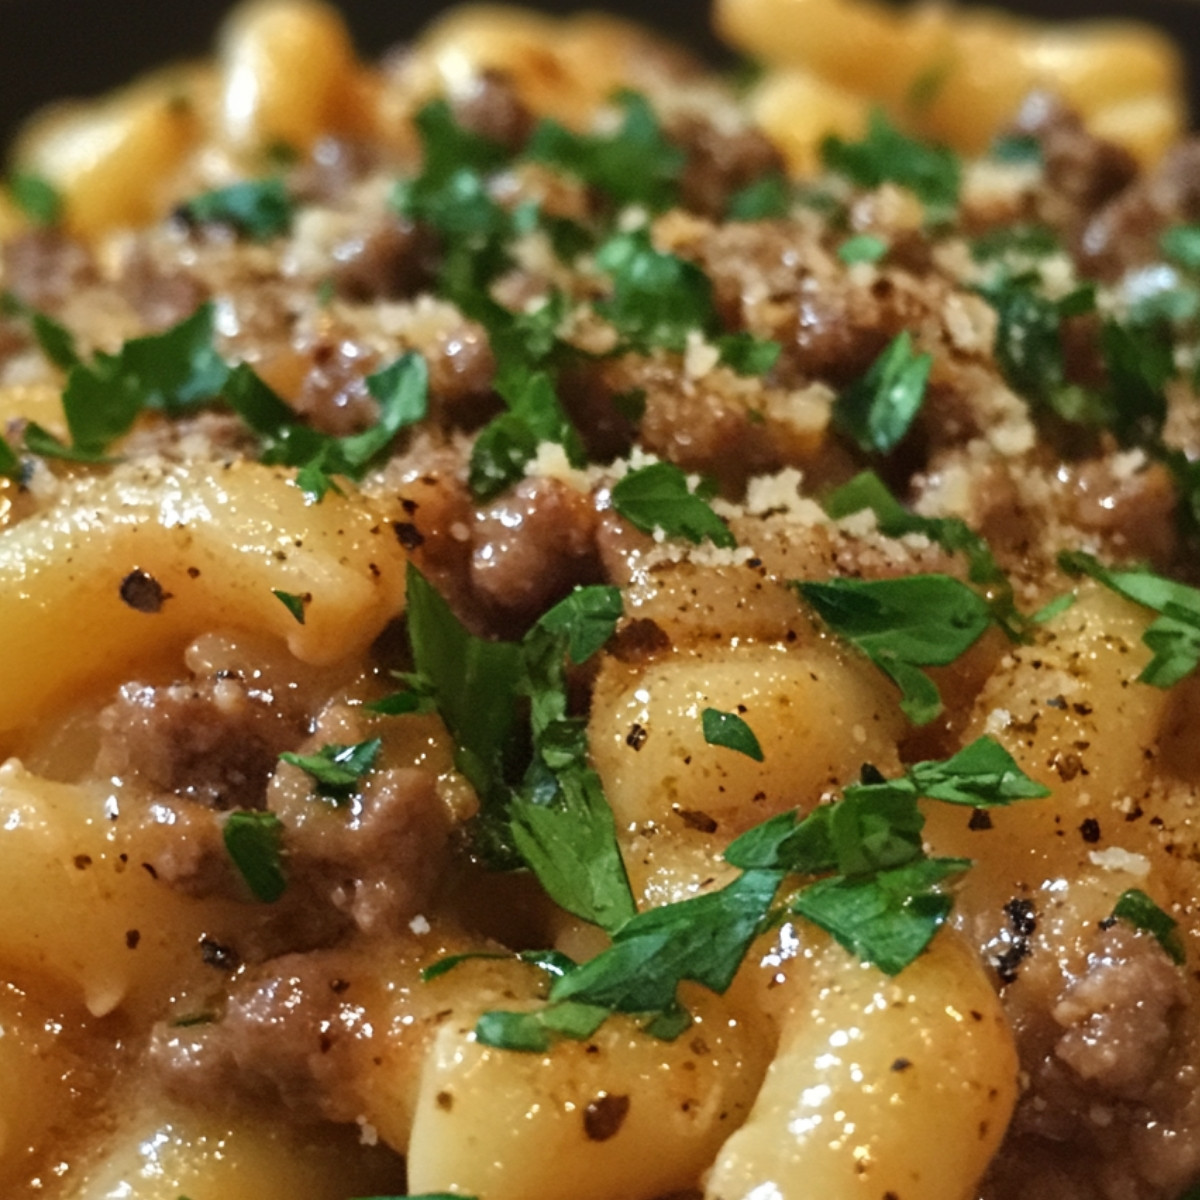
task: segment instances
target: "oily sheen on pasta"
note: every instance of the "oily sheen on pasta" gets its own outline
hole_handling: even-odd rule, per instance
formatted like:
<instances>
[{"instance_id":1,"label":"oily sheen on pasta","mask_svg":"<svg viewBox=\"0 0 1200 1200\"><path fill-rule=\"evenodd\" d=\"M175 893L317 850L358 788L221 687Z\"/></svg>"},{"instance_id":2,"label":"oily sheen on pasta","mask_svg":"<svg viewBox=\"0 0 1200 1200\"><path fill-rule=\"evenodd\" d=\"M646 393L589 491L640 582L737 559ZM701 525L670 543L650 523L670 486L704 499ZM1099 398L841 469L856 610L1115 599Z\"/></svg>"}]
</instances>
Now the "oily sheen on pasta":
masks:
<instances>
[{"instance_id":1,"label":"oily sheen on pasta","mask_svg":"<svg viewBox=\"0 0 1200 1200\"><path fill-rule=\"evenodd\" d=\"M1184 140L1177 53L1141 26L1044 27L958 9L895 9L866 0L721 0L717 27L764 69L735 84L644 28L595 14L562 20L493 5L447 12L416 42L364 63L337 11L309 0L259 0L227 21L211 60L169 67L111 96L38 113L17 141L0 203L0 1048L0 1195L18 1200L445 1200L1190 1200L1200 1188L1196 807L1200 780L1200 471L1200 145Z\"/></svg>"}]
</instances>

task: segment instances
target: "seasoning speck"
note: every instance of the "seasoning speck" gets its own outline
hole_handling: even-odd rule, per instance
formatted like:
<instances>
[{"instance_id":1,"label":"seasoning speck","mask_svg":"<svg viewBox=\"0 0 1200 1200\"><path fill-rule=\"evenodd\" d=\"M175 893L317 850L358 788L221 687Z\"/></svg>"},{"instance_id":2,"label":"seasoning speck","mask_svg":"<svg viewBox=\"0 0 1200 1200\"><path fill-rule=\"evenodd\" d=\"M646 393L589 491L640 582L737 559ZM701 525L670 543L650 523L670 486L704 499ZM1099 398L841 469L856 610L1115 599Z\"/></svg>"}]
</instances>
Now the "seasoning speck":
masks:
<instances>
[{"instance_id":1,"label":"seasoning speck","mask_svg":"<svg viewBox=\"0 0 1200 1200\"><path fill-rule=\"evenodd\" d=\"M160 612L166 600L171 598L169 593L165 593L160 583L150 575L139 569L135 569L122 580L119 591L121 601L136 611L150 615Z\"/></svg>"}]
</instances>

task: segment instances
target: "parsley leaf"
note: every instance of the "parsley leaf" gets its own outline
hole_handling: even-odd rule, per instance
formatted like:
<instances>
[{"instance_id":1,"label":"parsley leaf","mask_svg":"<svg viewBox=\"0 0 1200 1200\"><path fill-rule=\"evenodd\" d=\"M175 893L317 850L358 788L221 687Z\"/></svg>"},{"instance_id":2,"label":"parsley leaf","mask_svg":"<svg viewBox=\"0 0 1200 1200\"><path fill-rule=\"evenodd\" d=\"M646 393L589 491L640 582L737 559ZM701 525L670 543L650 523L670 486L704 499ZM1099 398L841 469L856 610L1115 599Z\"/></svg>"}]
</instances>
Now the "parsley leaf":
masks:
<instances>
[{"instance_id":1,"label":"parsley leaf","mask_svg":"<svg viewBox=\"0 0 1200 1200\"><path fill-rule=\"evenodd\" d=\"M774 368L782 352L781 344L772 340L761 340L746 332L718 336L716 343L720 356L720 362L739 374L745 376L758 376L765 375Z\"/></svg>"},{"instance_id":2,"label":"parsley leaf","mask_svg":"<svg viewBox=\"0 0 1200 1200\"><path fill-rule=\"evenodd\" d=\"M988 737L982 737L945 761L917 763L908 770L907 776L918 795L943 802L982 808L1005 806L1021 800L1047 798L1051 791L1025 774L1012 757L999 743Z\"/></svg>"},{"instance_id":3,"label":"parsley leaf","mask_svg":"<svg viewBox=\"0 0 1200 1200\"><path fill-rule=\"evenodd\" d=\"M1160 237L1160 248L1167 258L1190 270L1200 271L1200 225L1178 225L1165 230Z\"/></svg>"},{"instance_id":4,"label":"parsley leaf","mask_svg":"<svg viewBox=\"0 0 1200 1200\"><path fill-rule=\"evenodd\" d=\"M1164 911L1141 889L1129 889L1118 898L1112 914L1113 918L1123 920L1140 930L1148 932L1155 938L1177 966L1183 966L1186 961L1185 950L1177 929L1178 923Z\"/></svg>"},{"instance_id":5,"label":"parsley leaf","mask_svg":"<svg viewBox=\"0 0 1200 1200\"><path fill-rule=\"evenodd\" d=\"M697 544L707 539L720 548L734 548L736 542L731 532L706 501L689 489L686 475L672 463L660 462L629 472L613 486L611 495L614 509L641 531L654 535L658 529L670 537L682 537Z\"/></svg>"},{"instance_id":6,"label":"parsley leaf","mask_svg":"<svg viewBox=\"0 0 1200 1200\"><path fill-rule=\"evenodd\" d=\"M881 109L875 108L871 114L866 138L859 142L848 142L836 136L828 136L821 145L822 160L826 168L842 175L862 188L876 188L888 181L908 188L921 200L935 219L946 219L958 205L961 180L961 164L958 156L948 149L914 140L895 128Z\"/></svg>"},{"instance_id":7,"label":"parsley leaf","mask_svg":"<svg viewBox=\"0 0 1200 1200\"><path fill-rule=\"evenodd\" d=\"M987 629L992 619L987 603L966 585L946 575L916 575L875 581L836 579L825 582L795 582L791 585L814 607L826 624L861 651L902 690L901 708L915 725L929 724L941 711L941 699L935 684L917 668L950 664L974 644Z\"/></svg>"},{"instance_id":8,"label":"parsley leaf","mask_svg":"<svg viewBox=\"0 0 1200 1200\"><path fill-rule=\"evenodd\" d=\"M304 771L315 781L317 794L338 804L347 802L357 788L362 778L373 768L382 748L382 739L376 738L353 745L330 744L325 746L315 755L303 756L290 752L280 754L281 760Z\"/></svg>"},{"instance_id":9,"label":"parsley leaf","mask_svg":"<svg viewBox=\"0 0 1200 1200\"><path fill-rule=\"evenodd\" d=\"M563 409L550 373L538 371L526 375L516 386L504 388L509 409L491 422L480 432L472 449L468 477L472 493L478 501L490 499L524 477L528 463L536 457L539 445L544 442L562 445L572 466L581 467L586 463L586 454L578 434Z\"/></svg>"},{"instance_id":10,"label":"parsley leaf","mask_svg":"<svg viewBox=\"0 0 1200 1200\"><path fill-rule=\"evenodd\" d=\"M734 194L730 199L726 215L729 221L750 222L787 217L791 209L792 199L792 185L783 173L770 173L754 181Z\"/></svg>"},{"instance_id":11,"label":"parsley leaf","mask_svg":"<svg viewBox=\"0 0 1200 1200\"><path fill-rule=\"evenodd\" d=\"M1040 258L1054 253L1061 249L1061 243L1053 230L1043 225L1017 224L988 231L971 241L971 254L978 263L1011 257Z\"/></svg>"},{"instance_id":12,"label":"parsley leaf","mask_svg":"<svg viewBox=\"0 0 1200 1200\"><path fill-rule=\"evenodd\" d=\"M266 903L273 903L280 899L286 889L286 878L281 861L282 824L276 815L270 812L234 811L225 818L223 829L223 839L227 852L255 897Z\"/></svg>"},{"instance_id":13,"label":"parsley leaf","mask_svg":"<svg viewBox=\"0 0 1200 1200\"><path fill-rule=\"evenodd\" d=\"M627 1013L670 1012L677 1008L676 988L681 981L690 980L719 993L728 988L751 942L760 931L783 877L782 872L751 870L723 889L639 914L614 934L612 947L557 981L550 990L551 1001L573 1000Z\"/></svg>"},{"instance_id":14,"label":"parsley leaf","mask_svg":"<svg viewBox=\"0 0 1200 1200\"><path fill-rule=\"evenodd\" d=\"M643 96L628 90L619 92L615 98L623 113L621 127L611 135L578 134L547 118L538 125L525 152L528 158L563 169L605 194L618 208L639 203L655 213L671 207L677 202L679 180L685 164L685 153L665 138L653 108Z\"/></svg>"},{"instance_id":15,"label":"parsley leaf","mask_svg":"<svg viewBox=\"0 0 1200 1200\"><path fill-rule=\"evenodd\" d=\"M291 228L293 216L292 200L283 181L277 178L244 181L194 197L182 206L181 211L185 219L200 224L223 224L257 241L264 241L287 234Z\"/></svg>"},{"instance_id":16,"label":"parsley leaf","mask_svg":"<svg viewBox=\"0 0 1200 1200\"><path fill-rule=\"evenodd\" d=\"M526 1012L494 1011L482 1014L475 1028L476 1039L485 1045L516 1051L543 1053L550 1049L554 1041L563 1038L585 1040L593 1035L611 1013L604 1007L567 1001Z\"/></svg>"},{"instance_id":17,"label":"parsley leaf","mask_svg":"<svg viewBox=\"0 0 1200 1200\"><path fill-rule=\"evenodd\" d=\"M300 626L306 623L306 598L300 595L272 588L272 594L276 596Z\"/></svg>"},{"instance_id":18,"label":"parsley leaf","mask_svg":"<svg viewBox=\"0 0 1200 1200\"><path fill-rule=\"evenodd\" d=\"M1200 590L1169 580L1145 569L1113 570L1105 567L1092 556L1082 552L1063 552L1059 557L1059 566L1071 576L1087 575L1128 599L1161 614L1143 634L1143 641L1154 653L1154 657L1139 676L1139 681L1161 688L1171 687L1194 672L1200 663Z\"/></svg>"},{"instance_id":19,"label":"parsley leaf","mask_svg":"<svg viewBox=\"0 0 1200 1200\"><path fill-rule=\"evenodd\" d=\"M582 665L601 649L614 633L616 624L623 614L623 601L619 588L603 586L580 587L542 616L536 625L545 632L565 638L567 653L572 663Z\"/></svg>"},{"instance_id":20,"label":"parsley leaf","mask_svg":"<svg viewBox=\"0 0 1200 1200\"><path fill-rule=\"evenodd\" d=\"M677 351L685 349L688 333L694 330L709 331L716 323L712 284L707 275L695 264L672 254L655 250L647 230L617 234L602 246L596 256L596 264L611 276L613 287L611 298L596 303L597 311L612 322L624 339L641 349L658 346Z\"/></svg>"},{"instance_id":21,"label":"parsley leaf","mask_svg":"<svg viewBox=\"0 0 1200 1200\"><path fill-rule=\"evenodd\" d=\"M889 247L884 239L873 235L861 234L845 240L837 250L838 257L846 266L862 263L876 263L887 255Z\"/></svg>"},{"instance_id":22,"label":"parsley leaf","mask_svg":"<svg viewBox=\"0 0 1200 1200\"><path fill-rule=\"evenodd\" d=\"M27 305L10 291L0 292L0 313L18 317L27 320L38 345L49 361L64 370L69 370L80 362L73 334L63 325L47 315Z\"/></svg>"},{"instance_id":23,"label":"parsley leaf","mask_svg":"<svg viewBox=\"0 0 1200 1200\"><path fill-rule=\"evenodd\" d=\"M970 869L970 860L944 858L920 860L864 878L830 877L801 890L792 901L791 910L829 932L845 949L890 975L898 974L924 951L951 911L953 900L938 886L949 878Z\"/></svg>"},{"instance_id":24,"label":"parsley leaf","mask_svg":"<svg viewBox=\"0 0 1200 1200\"><path fill-rule=\"evenodd\" d=\"M623 609L619 589L596 587L579 589L543 616L525 638L523 692L530 697L534 756L523 786L511 805L511 832L515 846L550 896L567 911L611 931L621 928L637 910L617 844L614 819L599 777L589 764L584 723L568 717L566 659L582 665L612 636Z\"/></svg>"},{"instance_id":25,"label":"parsley leaf","mask_svg":"<svg viewBox=\"0 0 1200 1200\"><path fill-rule=\"evenodd\" d=\"M989 156L993 161L1013 165L1032 165L1041 166L1045 162L1041 142L1036 136L1028 134L1012 134L998 137L993 141L989 151Z\"/></svg>"},{"instance_id":26,"label":"parsley leaf","mask_svg":"<svg viewBox=\"0 0 1200 1200\"><path fill-rule=\"evenodd\" d=\"M898 538L914 533L921 534L951 553L962 553L966 556L970 581L985 586L994 618L1013 641L1021 641L1032 618L1027 618L1017 609L1011 581L999 566L987 541L960 518L933 518L921 516L904 507L891 493L876 473L868 471L862 473L829 495L825 504L826 511L835 520L869 509L875 514L879 531L887 537Z\"/></svg>"},{"instance_id":27,"label":"parsley leaf","mask_svg":"<svg viewBox=\"0 0 1200 1200\"><path fill-rule=\"evenodd\" d=\"M728 749L744 755L758 762L765 761L759 741L750 726L738 714L721 711L710 707L704 709L701 715L704 737L707 744Z\"/></svg>"},{"instance_id":28,"label":"parsley leaf","mask_svg":"<svg viewBox=\"0 0 1200 1200\"><path fill-rule=\"evenodd\" d=\"M888 453L902 441L923 404L933 359L931 355L914 353L911 334L906 330L893 340L863 377L840 395L833 406L834 425L867 452Z\"/></svg>"},{"instance_id":29,"label":"parsley leaf","mask_svg":"<svg viewBox=\"0 0 1200 1200\"><path fill-rule=\"evenodd\" d=\"M489 641L472 635L464 628L440 594L410 562L407 571L407 616L409 637L418 674L423 678L456 745L456 765L476 789L485 806L502 806L507 797L504 785L511 752L510 742L516 723L516 700L521 682L523 661L521 647L514 643Z\"/></svg>"},{"instance_id":30,"label":"parsley leaf","mask_svg":"<svg viewBox=\"0 0 1200 1200\"><path fill-rule=\"evenodd\" d=\"M8 178L8 187L14 203L37 226L52 226L59 223L63 215L64 203L62 195L55 186L42 176L26 171L18 171Z\"/></svg>"},{"instance_id":31,"label":"parsley leaf","mask_svg":"<svg viewBox=\"0 0 1200 1200\"><path fill-rule=\"evenodd\" d=\"M63 395L63 408L72 442L69 448L40 438L36 452L93 461L101 458L110 443L128 432L140 414L147 409L162 409L172 416L218 395L228 375L228 368L213 347L213 305L204 304L189 318L164 332L127 341L116 355L99 352L91 363L76 362L70 370Z\"/></svg>"},{"instance_id":32,"label":"parsley leaf","mask_svg":"<svg viewBox=\"0 0 1200 1200\"><path fill-rule=\"evenodd\" d=\"M0 436L0 475L15 480L20 480L22 473L22 465L19 457L4 438Z\"/></svg>"}]
</instances>

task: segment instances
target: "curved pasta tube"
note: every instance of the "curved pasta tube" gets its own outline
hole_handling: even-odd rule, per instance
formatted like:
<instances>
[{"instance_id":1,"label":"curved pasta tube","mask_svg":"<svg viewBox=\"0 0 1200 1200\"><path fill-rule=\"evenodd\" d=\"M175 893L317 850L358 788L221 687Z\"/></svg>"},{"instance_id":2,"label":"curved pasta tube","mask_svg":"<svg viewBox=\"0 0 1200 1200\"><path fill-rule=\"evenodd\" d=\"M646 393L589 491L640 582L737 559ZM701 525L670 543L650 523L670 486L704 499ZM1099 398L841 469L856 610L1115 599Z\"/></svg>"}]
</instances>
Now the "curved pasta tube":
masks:
<instances>
[{"instance_id":1,"label":"curved pasta tube","mask_svg":"<svg viewBox=\"0 0 1200 1200\"><path fill-rule=\"evenodd\" d=\"M113 227L142 225L159 217L167 203L167 186L171 175L197 143L203 131L196 105L190 100L191 77L167 75L113 95L105 101L58 105L34 120L18 144L15 157L23 167L49 180L63 196L67 228L83 236L95 236Z\"/></svg>"},{"instance_id":2,"label":"curved pasta tube","mask_svg":"<svg viewBox=\"0 0 1200 1200\"><path fill-rule=\"evenodd\" d=\"M927 952L893 980L851 958L831 942L778 969L771 1003L777 1007L782 1039L748 1121L723 1147L707 1183L707 1200L870 1200L889 1195L934 1200L969 1200L1003 1136L1017 1096L1017 1056L1000 1004L975 956L950 931L942 931Z\"/></svg>"},{"instance_id":3,"label":"curved pasta tube","mask_svg":"<svg viewBox=\"0 0 1200 1200\"><path fill-rule=\"evenodd\" d=\"M235 148L253 151L280 144L304 151L323 134L363 131L368 118L358 64L345 23L334 8L312 0L261 0L238 8L222 31L220 51L221 71L221 123L224 134Z\"/></svg>"},{"instance_id":4,"label":"curved pasta tube","mask_svg":"<svg viewBox=\"0 0 1200 1200\"><path fill-rule=\"evenodd\" d=\"M280 637L302 661L324 665L363 650L403 607L404 556L385 513L358 497L329 494L321 504L309 504L284 470L244 462L218 466L118 468L105 478L82 478L67 485L55 506L0 533L0 660L5 664L6 686L0 693L0 733L34 722L96 678L127 678L130 667L181 646L201 631L223 626L254 629ZM306 609L302 625L272 593L276 590L302 597Z\"/></svg>"},{"instance_id":5,"label":"curved pasta tube","mask_svg":"<svg viewBox=\"0 0 1200 1200\"><path fill-rule=\"evenodd\" d=\"M939 854L963 854L979 860L961 884L963 906L1002 922L1001 905L1011 896L1012 880L1023 880L1031 886L1089 871L1089 853L1104 848L1082 840L1077 831L1084 817L1098 817L1106 837L1119 833L1115 844L1137 851L1156 847L1157 831L1146 822L1129 825L1120 809L1127 796L1137 794L1172 704L1171 692L1135 682L1151 654L1140 638L1151 615L1097 584L1085 582L1078 587L1079 601L1048 626L1033 646L1012 648L981 693L965 741L989 731L1014 757L1024 771L1053 790L1049 798L991 812L991 829L973 831L961 809L939 804L927 805L926 837Z\"/></svg>"},{"instance_id":6,"label":"curved pasta tube","mask_svg":"<svg viewBox=\"0 0 1200 1200\"><path fill-rule=\"evenodd\" d=\"M395 1191L402 1173L397 1162L385 1153L355 1145L357 1132L296 1131L264 1119L262 1113L227 1116L190 1109L174 1111L160 1107L126 1114L98 1159L71 1174L74 1182L59 1194L63 1200L110 1200L136 1196L138 1200L179 1200L180 1196L219 1197L224 1200L342 1200L349 1194L364 1195Z\"/></svg>"},{"instance_id":7,"label":"curved pasta tube","mask_svg":"<svg viewBox=\"0 0 1200 1200\"><path fill-rule=\"evenodd\" d=\"M0 1194L14 1195L22 1170L29 1165L34 1148L46 1145L49 1137L61 1135L62 1127L73 1119L71 1069L77 1065L74 1056L60 1045L63 1023L29 1000L15 987L0 984L0 1078L5 1082L0 1091Z\"/></svg>"},{"instance_id":8,"label":"curved pasta tube","mask_svg":"<svg viewBox=\"0 0 1200 1200\"><path fill-rule=\"evenodd\" d=\"M763 644L698 646L695 651L658 659L642 670L631 669L612 659L606 663L595 689L589 729L589 747L620 827L631 830L652 822L682 833L697 825L680 813L702 814L726 840L775 812L815 803L823 792L855 776L865 760L887 767L893 762L902 722L876 671L825 640L815 638L796 649ZM708 708L739 715L753 730L764 754L760 763L734 750L706 743L701 714Z\"/></svg>"},{"instance_id":9,"label":"curved pasta tube","mask_svg":"<svg viewBox=\"0 0 1200 1200\"><path fill-rule=\"evenodd\" d=\"M423 1073L407 1162L412 1193L453 1191L497 1200L648 1200L693 1186L730 1129L746 1116L766 1062L762 1037L737 1021L721 999L707 995L690 999L697 1023L675 1042L662 1042L642 1033L629 1018L612 1018L587 1042L561 1041L544 1055L493 1049L474 1040L471 1022L453 1019L439 1029Z\"/></svg>"},{"instance_id":10,"label":"curved pasta tube","mask_svg":"<svg viewBox=\"0 0 1200 1200\"><path fill-rule=\"evenodd\" d=\"M0 767L0 911L22 915L0 927L0 964L15 972L54 979L75 993L94 1015L105 1015L123 1004L154 1003L182 984L188 970L181 965L181 948L198 946L202 936L213 936L245 926L247 909L230 901L190 899L159 882L139 862L135 848L117 836L119 824L106 815L103 792L41 780L12 760ZM197 970L205 969L196 953Z\"/></svg>"}]
</instances>

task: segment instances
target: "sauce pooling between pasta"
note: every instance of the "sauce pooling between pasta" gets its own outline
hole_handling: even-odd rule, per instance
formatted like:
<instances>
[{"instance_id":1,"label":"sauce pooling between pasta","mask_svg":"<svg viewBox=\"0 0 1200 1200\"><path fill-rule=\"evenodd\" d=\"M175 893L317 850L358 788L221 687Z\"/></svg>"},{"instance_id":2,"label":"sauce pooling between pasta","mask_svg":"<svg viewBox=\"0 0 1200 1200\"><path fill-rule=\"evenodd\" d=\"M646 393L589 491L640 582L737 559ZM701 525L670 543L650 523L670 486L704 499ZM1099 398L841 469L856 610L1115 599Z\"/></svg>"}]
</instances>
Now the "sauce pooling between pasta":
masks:
<instances>
[{"instance_id":1,"label":"sauce pooling between pasta","mask_svg":"<svg viewBox=\"0 0 1200 1200\"><path fill-rule=\"evenodd\" d=\"M1146 168L1044 92L1031 97L977 160L913 137L903 119L857 102L827 139L770 139L761 86L748 100L648 33L597 18L456 16L377 69L359 65L334 14L316 5L248 7L226 29L219 57L31 127L5 212L0 340L0 653L10 681L0 698L0 980L0 1190L61 1200L462 1195L487 1200L1013 1199L1029 1195L1175 1200L1200 1180L1192 861L1197 667L1195 351L1200 255L1193 144Z\"/></svg>"}]
</instances>

